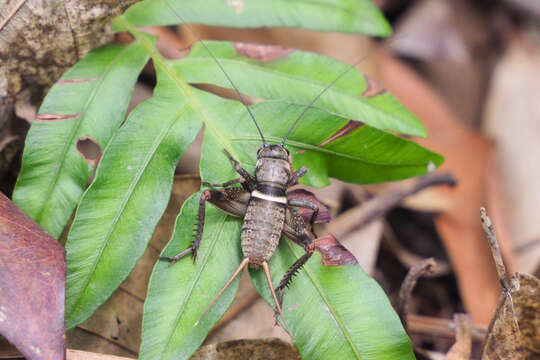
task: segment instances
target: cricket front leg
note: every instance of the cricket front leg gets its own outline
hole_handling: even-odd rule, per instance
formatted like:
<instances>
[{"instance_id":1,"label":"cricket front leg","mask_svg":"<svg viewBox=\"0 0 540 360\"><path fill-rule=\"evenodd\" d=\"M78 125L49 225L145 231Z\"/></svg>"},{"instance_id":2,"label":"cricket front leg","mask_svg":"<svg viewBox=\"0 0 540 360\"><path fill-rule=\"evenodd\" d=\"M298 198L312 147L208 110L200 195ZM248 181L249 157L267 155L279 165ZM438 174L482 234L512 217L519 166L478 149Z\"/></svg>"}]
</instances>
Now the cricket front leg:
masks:
<instances>
[{"instance_id":1,"label":"cricket front leg","mask_svg":"<svg viewBox=\"0 0 540 360\"><path fill-rule=\"evenodd\" d=\"M307 173L308 169L304 166L303 166L295 172L293 174L289 180L287 184L287 187L290 187L297 184L299 179Z\"/></svg>"},{"instance_id":2,"label":"cricket front leg","mask_svg":"<svg viewBox=\"0 0 540 360\"><path fill-rule=\"evenodd\" d=\"M236 178L238 179L234 179L221 184L211 183L203 181L202 184L206 186L213 187L219 187L223 188L228 187L231 185L238 184L238 183L242 184L245 183L245 179L243 178Z\"/></svg>"},{"instance_id":3,"label":"cricket front leg","mask_svg":"<svg viewBox=\"0 0 540 360\"><path fill-rule=\"evenodd\" d=\"M160 259L167 260L173 264L187 255L191 254L194 261L196 260L198 253L199 246L202 238L204 228L205 214L205 205L206 201L211 199L212 195L212 191L206 190L202 192L200 197L196 228L195 231L195 237L193 241L192 240L192 245L183 251L172 257L161 256Z\"/></svg>"},{"instance_id":4,"label":"cricket front leg","mask_svg":"<svg viewBox=\"0 0 540 360\"><path fill-rule=\"evenodd\" d=\"M206 201L209 201L220 209L233 216L239 217L243 217L247 208L250 196L249 191L236 187L231 187L220 190L206 190L202 192L200 199L196 226L194 239L191 246L173 257L160 257L160 259L169 261L173 264L182 258L189 254L192 254L194 261L196 260L200 243L202 239L204 228Z\"/></svg>"},{"instance_id":5,"label":"cricket front leg","mask_svg":"<svg viewBox=\"0 0 540 360\"><path fill-rule=\"evenodd\" d=\"M242 184L247 190L251 191L255 189L256 185L256 181L245 169L241 167L239 163L228 151L224 149L223 151L225 154L233 164L235 170L244 180Z\"/></svg>"}]
</instances>

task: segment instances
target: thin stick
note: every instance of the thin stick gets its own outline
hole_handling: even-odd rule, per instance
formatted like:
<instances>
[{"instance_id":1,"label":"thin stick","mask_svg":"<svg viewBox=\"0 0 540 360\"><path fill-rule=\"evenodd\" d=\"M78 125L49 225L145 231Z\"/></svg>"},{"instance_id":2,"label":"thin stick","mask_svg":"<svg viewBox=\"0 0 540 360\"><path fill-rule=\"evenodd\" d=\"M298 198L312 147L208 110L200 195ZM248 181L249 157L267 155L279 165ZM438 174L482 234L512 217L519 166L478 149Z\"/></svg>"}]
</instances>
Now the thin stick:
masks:
<instances>
[{"instance_id":1,"label":"thin stick","mask_svg":"<svg viewBox=\"0 0 540 360\"><path fill-rule=\"evenodd\" d=\"M507 293L511 291L510 281L509 280L505 265L504 264L501 253L495 233L493 225L489 217L485 208L481 206L480 211L480 217L482 225L489 243L492 254L496 267L500 283L503 289Z\"/></svg>"},{"instance_id":2,"label":"thin stick","mask_svg":"<svg viewBox=\"0 0 540 360\"><path fill-rule=\"evenodd\" d=\"M456 328L452 320L448 319L423 316L412 314L407 315L408 321L408 327L407 329L408 333L432 337L442 337L451 339L455 337ZM484 325L477 324L473 324L471 333L473 340L482 342L486 336L487 330Z\"/></svg>"},{"instance_id":3,"label":"thin stick","mask_svg":"<svg viewBox=\"0 0 540 360\"><path fill-rule=\"evenodd\" d=\"M431 272L432 268L436 266L436 261L432 258L428 258L410 269L403 282L400 289L397 307L397 311L402 321L404 327L407 329L407 316L410 311L410 300L412 292L419 278Z\"/></svg>"},{"instance_id":4,"label":"thin stick","mask_svg":"<svg viewBox=\"0 0 540 360\"><path fill-rule=\"evenodd\" d=\"M283 321L284 325L286 331L290 334L289 328L282 311L281 305L279 303L278 299L274 290L270 273L267 262L266 261L262 263L262 266L272 295L276 304L277 309Z\"/></svg>"},{"instance_id":5,"label":"thin stick","mask_svg":"<svg viewBox=\"0 0 540 360\"><path fill-rule=\"evenodd\" d=\"M328 231L339 237L366 226L371 222L383 216L390 210L399 204L406 198L419 192L429 187L442 185L449 186L454 186L456 182L452 175L448 173L431 173L418 179L404 187L375 197L354 208L347 211L329 224Z\"/></svg>"},{"instance_id":6,"label":"thin stick","mask_svg":"<svg viewBox=\"0 0 540 360\"><path fill-rule=\"evenodd\" d=\"M206 314L219 298L230 285L232 282L241 272L247 265L249 262L249 258L244 258L238 267L233 274L222 288L215 297L210 304L201 315L200 319ZM195 325L199 325L198 324L200 320L199 321L197 321Z\"/></svg>"},{"instance_id":7,"label":"thin stick","mask_svg":"<svg viewBox=\"0 0 540 360\"><path fill-rule=\"evenodd\" d=\"M7 16L0 24L0 32L9 21L16 13L22 6L26 1L27 0L20 0Z\"/></svg>"}]
</instances>

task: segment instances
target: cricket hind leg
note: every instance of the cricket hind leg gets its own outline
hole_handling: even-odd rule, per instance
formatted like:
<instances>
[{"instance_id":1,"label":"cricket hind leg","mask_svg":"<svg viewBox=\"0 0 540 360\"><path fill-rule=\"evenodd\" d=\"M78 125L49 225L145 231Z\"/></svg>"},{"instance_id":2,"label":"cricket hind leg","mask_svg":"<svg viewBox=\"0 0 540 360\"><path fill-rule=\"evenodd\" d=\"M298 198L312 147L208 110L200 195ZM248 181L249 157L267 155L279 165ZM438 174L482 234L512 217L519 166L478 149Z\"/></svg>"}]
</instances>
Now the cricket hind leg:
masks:
<instances>
[{"instance_id":1,"label":"cricket hind leg","mask_svg":"<svg viewBox=\"0 0 540 360\"><path fill-rule=\"evenodd\" d=\"M195 261L197 257L199 248L203 233L204 228L205 214L205 204L207 200L211 199L212 195L212 191L206 190L201 193L199 202L199 206L196 227L195 232L195 236L192 242L191 246L174 256L172 257L160 256L160 259L169 261L171 265L178 261L187 255L192 254L193 261Z\"/></svg>"},{"instance_id":2,"label":"cricket hind leg","mask_svg":"<svg viewBox=\"0 0 540 360\"><path fill-rule=\"evenodd\" d=\"M288 205L291 206L301 207L311 209L313 212L310 218L310 223L311 231L317 238L317 236L314 229L314 223L319 213L319 206L316 204L310 201L301 199L291 199L289 200L288 201Z\"/></svg>"},{"instance_id":3,"label":"cricket hind leg","mask_svg":"<svg viewBox=\"0 0 540 360\"><path fill-rule=\"evenodd\" d=\"M238 179L234 179L221 184L220 184L205 182L203 180L202 184L206 186L215 187L219 187L223 188L227 187L231 185L240 183L241 184L245 182L245 179L243 178L236 178Z\"/></svg>"},{"instance_id":4,"label":"cricket hind leg","mask_svg":"<svg viewBox=\"0 0 540 360\"><path fill-rule=\"evenodd\" d=\"M254 188L251 184L248 178L248 180L247 180L243 177L235 179L234 179L221 184L212 183L206 182L202 182L202 185L216 188L221 188L228 189L230 185L239 184L241 185L243 189L248 191L251 192ZM233 189L236 187L230 187Z\"/></svg>"},{"instance_id":5,"label":"cricket hind leg","mask_svg":"<svg viewBox=\"0 0 540 360\"><path fill-rule=\"evenodd\" d=\"M314 245L310 244L305 246L306 253L295 262L287 271L276 288L274 293L277 293L277 297L278 309L282 307L284 293L284 289L289 287L292 279L311 257L315 251ZM280 315L276 310L275 313L276 323L278 320L278 315Z\"/></svg>"}]
</instances>

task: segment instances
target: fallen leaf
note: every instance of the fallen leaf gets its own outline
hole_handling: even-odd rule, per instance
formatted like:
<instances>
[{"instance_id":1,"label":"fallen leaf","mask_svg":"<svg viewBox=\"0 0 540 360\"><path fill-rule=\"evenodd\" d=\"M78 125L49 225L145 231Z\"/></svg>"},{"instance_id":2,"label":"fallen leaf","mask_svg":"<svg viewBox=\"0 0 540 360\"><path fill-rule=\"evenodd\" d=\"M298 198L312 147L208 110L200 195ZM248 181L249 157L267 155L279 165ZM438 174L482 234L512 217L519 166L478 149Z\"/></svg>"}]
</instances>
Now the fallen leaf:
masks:
<instances>
[{"instance_id":1,"label":"fallen leaf","mask_svg":"<svg viewBox=\"0 0 540 360\"><path fill-rule=\"evenodd\" d=\"M454 323L456 327L456 342L450 349L446 355L445 360L468 360L471 358L472 336L471 338L472 326L472 322L470 318L465 314L454 314Z\"/></svg>"},{"instance_id":2,"label":"fallen leaf","mask_svg":"<svg viewBox=\"0 0 540 360\"><path fill-rule=\"evenodd\" d=\"M5 196L0 192L0 332L28 359L65 359L64 322L65 279L66 271L64 250L62 246Z\"/></svg>"},{"instance_id":3,"label":"fallen leaf","mask_svg":"<svg viewBox=\"0 0 540 360\"><path fill-rule=\"evenodd\" d=\"M246 359L255 360L300 360L300 357L295 347L291 344L276 338L269 338L265 339L247 339L235 340L203 346L191 357L191 360L242 360Z\"/></svg>"},{"instance_id":4,"label":"fallen leaf","mask_svg":"<svg viewBox=\"0 0 540 360\"><path fill-rule=\"evenodd\" d=\"M511 281L513 289L502 293L494 316L489 326L485 344L482 355L482 360L540 359L540 280L531 275L515 273Z\"/></svg>"},{"instance_id":5,"label":"fallen leaf","mask_svg":"<svg viewBox=\"0 0 540 360\"><path fill-rule=\"evenodd\" d=\"M540 280L532 275L515 272L511 278L508 277L496 236L494 226L484 207L480 208L481 222L491 249L502 290L495 314L490 323L482 355L482 360L538 359L540 358Z\"/></svg>"}]
</instances>

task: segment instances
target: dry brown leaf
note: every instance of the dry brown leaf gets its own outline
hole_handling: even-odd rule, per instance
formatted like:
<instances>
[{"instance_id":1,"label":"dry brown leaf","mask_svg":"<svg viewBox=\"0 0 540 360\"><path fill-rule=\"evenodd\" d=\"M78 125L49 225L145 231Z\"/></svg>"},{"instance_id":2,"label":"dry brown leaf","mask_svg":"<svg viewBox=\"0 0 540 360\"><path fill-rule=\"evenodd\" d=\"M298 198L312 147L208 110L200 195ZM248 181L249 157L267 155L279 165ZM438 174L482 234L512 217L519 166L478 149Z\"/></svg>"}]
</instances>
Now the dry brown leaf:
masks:
<instances>
[{"instance_id":1,"label":"dry brown leaf","mask_svg":"<svg viewBox=\"0 0 540 360\"><path fill-rule=\"evenodd\" d=\"M530 274L515 273L512 277L508 278L507 271L503 261L497 240L493 223L487 214L486 209L482 207L480 219L492 252L502 291L495 314L491 321L482 356L482 360L540 359L540 280Z\"/></svg>"},{"instance_id":2,"label":"dry brown leaf","mask_svg":"<svg viewBox=\"0 0 540 360\"><path fill-rule=\"evenodd\" d=\"M379 251L379 247L381 242L383 229L383 224L382 220L375 220L361 229L353 231L344 236L339 239L340 243L351 252L356 259L363 270L371 276L373 276L375 272L375 267Z\"/></svg>"},{"instance_id":3,"label":"dry brown leaf","mask_svg":"<svg viewBox=\"0 0 540 360\"><path fill-rule=\"evenodd\" d=\"M496 312L488 329L488 333L482 355L482 360L501 360L540 359L540 280L531 275L515 273L511 282L513 289L507 292L503 291L500 297Z\"/></svg>"},{"instance_id":4,"label":"dry brown leaf","mask_svg":"<svg viewBox=\"0 0 540 360\"><path fill-rule=\"evenodd\" d=\"M445 360L468 360L471 358L472 336L471 337L472 327L472 323L470 318L465 314L454 314L454 321L456 328L456 342L450 349L446 355Z\"/></svg>"},{"instance_id":5,"label":"dry brown leaf","mask_svg":"<svg viewBox=\"0 0 540 360\"><path fill-rule=\"evenodd\" d=\"M66 273L64 249L59 243L5 196L0 192L0 332L30 360L37 359L65 359L64 318L65 280Z\"/></svg>"},{"instance_id":6,"label":"dry brown leaf","mask_svg":"<svg viewBox=\"0 0 540 360\"><path fill-rule=\"evenodd\" d=\"M276 338L268 338L266 339L247 339L235 340L209 345L201 347L191 358L191 360L242 360L246 359L255 360L300 360L300 357L295 347L291 344Z\"/></svg>"},{"instance_id":7,"label":"dry brown leaf","mask_svg":"<svg viewBox=\"0 0 540 360\"><path fill-rule=\"evenodd\" d=\"M68 349L67 354L67 360L130 360L134 359L130 357L119 357L117 356L98 353L75 350Z\"/></svg>"}]
</instances>

